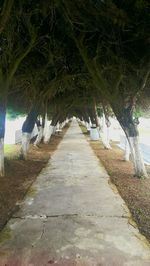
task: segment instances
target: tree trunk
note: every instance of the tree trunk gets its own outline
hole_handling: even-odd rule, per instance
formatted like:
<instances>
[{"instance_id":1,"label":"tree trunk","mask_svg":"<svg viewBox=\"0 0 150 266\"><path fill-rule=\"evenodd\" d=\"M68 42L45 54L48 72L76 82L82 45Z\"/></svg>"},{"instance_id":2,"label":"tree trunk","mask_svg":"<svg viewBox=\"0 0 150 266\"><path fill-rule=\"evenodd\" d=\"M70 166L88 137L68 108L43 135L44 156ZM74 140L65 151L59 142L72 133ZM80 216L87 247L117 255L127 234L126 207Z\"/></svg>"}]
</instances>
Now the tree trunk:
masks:
<instances>
[{"instance_id":1,"label":"tree trunk","mask_svg":"<svg viewBox=\"0 0 150 266\"><path fill-rule=\"evenodd\" d=\"M62 121L60 125L60 129L62 130L65 124L64 125L64 121Z\"/></svg>"},{"instance_id":2,"label":"tree trunk","mask_svg":"<svg viewBox=\"0 0 150 266\"><path fill-rule=\"evenodd\" d=\"M130 155L130 149L128 140L126 137L125 144L124 157L125 162L126 161L129 161Z\"/></svg>"},{"instance_id":3,"label":"tree trunk","mask_svg":"<svg viewBox=\"0 0 150 266\"><path fill-rule=\"evenodd\" d=\"M51 125L49 125L46 131L44 138L44 143L47 144L49 143L51 136L53 132L53 128L55 128Z\"/></svg>"},{"instance_id":4,"label":"tree trunk","mask_svg":"<svg viewBox=\"0 0 150 266\"><path fill-rule=\"evenodd\" d=\"M57 124L54 126L53 127L52 135L55 135L57 126Z\"/></svg>"},{"instance_id":5,"label":"tree trunk","mask_svg":"<svg viewBox=\"0 0 150 266\"><path fill-rule=\"evenodd\" d=\"M0 176L4 176L5 172L4 174L4 140L5 130L5 126L6 110L6 98L1 96L0 103Z\"/></svg>"},{"instance_id":6,"label":"tree trunk","mask_svg":"<svg viewBox=\"0 0 150 266\"><path fill-rule=\"evenodd\" d=\"M106 133L105 140L105 148L108 149L112 149L111 145L110 144L110 131L108 126L106 124L106 131L105 135Z\"/></svg>"},{"instance_id":7,"label":"tree trunk","mask_svg":"<svg viewBox=\"0 0 150 266\"><path fill-rule=\"evenodd\" d=\"M27 159L27 155L29 147L31 137L31 133L23 132L22 133L22 141L21 154L21 158L25 160Z\"/></svg>"},{"instance_id":8,"label":"tree trunk","mask_svg":"<svg viewBox=\"0 0 150 266\"><path fill-rule=\"evenodd\" d=\"M37 124L38 132L38 134L35 141L34 142L34 146L36 146L41 143L43 136L44 129L44 125L43 121L41 125L40 120Z\"/></svg>"},{"instance_id":9,"label":"tree trunk","mask_svg":"<svg viewBox=\"0 0 150 266\"><path fill-rule=\"evenodd\" d=\"M129 143L132 161L133 163L135 175L136 176L139 178L144 177L148 177L146 170L141 153L140 149L139 140L139 135L138 131L137 126L133 120L132 109L130 106L126 108L125 107L121 107L119 108L115 106L116 107L112 106L113 110L121 126L124 131Z\"/></svg>"},{"instance_id":10,"label":"tree trunk","mask_svg":"<svg viewBox=\"0 0 150 266\"><path fill-rule=\"evenodd\" d=\"M44 140L46 136L47 135L48 125L48 121L47 112L45 115L44 127L43 138Z\"/></svg>"},{"instance_id":11,"label":"tree trunk","mask_svg":"<svg viewBox=\"0 0 150 266\"><path fill-rule=\"evenodd\" d=\"M138 134L137 136L131 136L129 135L129 131L126 129L128 132L127 131L127 136L130 148L131 153L131 157L134 165L135 175L136 176L140 178L141 177L148 177L145 166L143 160L143 158L141 154L139 142L139 138Z\"/></svg>"},{"instance_id":12,"label":"tree trunk","mask_svg":"<svg viewBox=\"0 0 150 266\"><path fill-rule=\"evenodd\" d=\"M26 119L24 123L23 122L22 131L22 140L21 157L23 159L27 159L27 155L29 147L31 136L33 130L35 125L36 120L37 120L39 105L37 105L37 104L33 106Z\"/></svg>"},{"instance_id":13,"label":"tree trunk","mask_svg":"<svg viewBox=\"0 0 150 266\"><path fill-rule=\"evenodd\" d=\"M86 128L89 133L90 131L90 125L87 121L86 123Z\"/></svg>"},{"instance_id":14,"label":"tree trunk","mask_svg":"<svg viewBox=\"0 0 150 266\"><path fill-rule=\"evenodd\" d=\"M53 117L50 125L47 129L47 131L44 138L44 143L47 144L49 143L51 136L54 132L54 128L57 124L59 116L60 115L56 113Z\"/></svg>"},{"instance_id":15,"label":"tree trunk","mask_svg":"<svg viewBox=\"0 0 150 266\"><path fill-rule=\"evenodd\" d=\"M103 144L105 149L112 149L110 145L110 141L109 130L109 125L107 124L105 115L103 113L103 123L102 130L102 134L99 135L102 135L101 138Z\"/></svg>"},{"instance_id":16,"label":"tree trunk","mask_svg":"<svg viewBox=\"0 0 150 266\"><path fill-rule=\"evenodd\" d=\"M59 122L57 123L56 132L58 134L60 134L61 130L62 132L61 123Z\"/></svg>"},{"instance_id":17,"label":"tree trunk","mask_svg":"<svg viewBox=\"0 0 150 266\"><path fill-rule=\"evenodd\" d=\"M2 138L0 138L0 175L2 178L5 174L4 169L4 139Z\"/></svg>"},{"instance_id":18,"label":"tree trunk","mask_svg":"<svg viewBox=\"0 0 150 266\"><path fill-rule=\"evenodd\" d=\"M34 146L36 146L41 143L43 136L43 130L44 130L42 126L41 125L38 129L38 134L35 141L34 142Z\"/></svg>"}]
</instances>

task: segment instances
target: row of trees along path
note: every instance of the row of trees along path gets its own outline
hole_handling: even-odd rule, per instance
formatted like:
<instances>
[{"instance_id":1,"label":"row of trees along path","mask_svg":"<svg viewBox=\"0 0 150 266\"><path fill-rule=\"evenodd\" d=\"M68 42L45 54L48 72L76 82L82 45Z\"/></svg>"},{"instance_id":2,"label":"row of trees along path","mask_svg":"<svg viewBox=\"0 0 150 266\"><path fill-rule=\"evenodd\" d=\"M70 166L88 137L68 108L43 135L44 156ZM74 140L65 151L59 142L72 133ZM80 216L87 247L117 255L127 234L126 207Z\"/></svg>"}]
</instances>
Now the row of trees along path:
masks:
<instances>
[{"instance_id":1,"label":"row of trees along path","mask_svg":"<svg viewBox=\"0 0 150 266\"><path fill-rule=\"evenodd\" d=\"M104 111L109 105L124 131L129 143L136 177L147 177L146 171L140 151L139 146L138 130L134 115L140 99L149 97L148 91L150 72L150 51L149 47L150 7L148 0L125 1L120 2L113 0L107 1L80 1L72 2L71 0L35 1L24 0L19 3L12 0L1 1L0 32L0 154L0 175L4 176L4 143L6 110L11 107L15 112L26 114L27 118L22 128L23 134L22 157L26 158L31 134L38 116L43 118L47 115L52 121L46 142L50 139L51 127L71 116L84 117L87 121L91 116L91 121L97 122L96 115L98 106L102 106Z\"/></svg>"}]
</instances>

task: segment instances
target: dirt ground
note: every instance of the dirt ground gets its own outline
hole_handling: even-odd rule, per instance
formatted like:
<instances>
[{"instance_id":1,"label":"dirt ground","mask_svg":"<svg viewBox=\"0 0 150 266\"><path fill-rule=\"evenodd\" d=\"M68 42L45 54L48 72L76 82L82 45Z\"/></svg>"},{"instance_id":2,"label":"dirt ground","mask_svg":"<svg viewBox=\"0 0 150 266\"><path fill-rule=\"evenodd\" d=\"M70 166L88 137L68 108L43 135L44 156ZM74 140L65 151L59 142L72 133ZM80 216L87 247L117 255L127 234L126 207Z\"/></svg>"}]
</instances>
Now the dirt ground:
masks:
<instances>
[{"instance_id":1,"label":"dirt ground","mask_svg":"<svg viewBox=\"0 0 150 266\"><path fill-rule=\"evenodd\" d=\"M125 201L131 213L134 220L138 226L141 233L146 236L146 237L150 242L150 167L146 167L149 173L149 179L139 179L134 177L132 164L131 162L127 162L123 160L123 152L115 143L111 143L112 150L108 150L104 149L103 144L98 141L90 141L88 135L87 137L88 141L89 141L92 148L99 159L100 159L107 171L110 176L112 183L115 184L120 194ZM86 130L82 128L84 134L87 135Z\"/></svg>"},{"instance_id":2,"label":"dirt ground","mask_svg":"<svg viewBox=\"0 0 150 266\"><path fill-rule=\"evenodd\" d=\"M5 177L0 178L0 231L12 215L17 209L17 202L21 201L24 197L27 192L39 173L46 164L48 160L52 154L56 149L66 131L68 127L67 125L61 134L52 136L49 144L40 144L38 148L35 147L31 144L29 149L28 160L24 161L19 159L17 159L18 155L14 153L14 156L8 157L5 160ZM20 145L16 145L16 150L19 154Z\"/></svg>"}]
</instances>

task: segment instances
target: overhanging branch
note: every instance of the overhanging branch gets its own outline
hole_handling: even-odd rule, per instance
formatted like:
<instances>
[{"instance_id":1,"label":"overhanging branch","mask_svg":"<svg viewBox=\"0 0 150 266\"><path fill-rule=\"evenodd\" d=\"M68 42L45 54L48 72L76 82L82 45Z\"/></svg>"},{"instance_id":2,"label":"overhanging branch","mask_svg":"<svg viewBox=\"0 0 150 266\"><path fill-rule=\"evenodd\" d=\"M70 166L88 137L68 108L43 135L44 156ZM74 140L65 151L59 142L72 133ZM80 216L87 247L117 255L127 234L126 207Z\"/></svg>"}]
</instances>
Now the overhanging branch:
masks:
<instances>
[{"instance_id":1,"label":"overhanging branch","mask_svg":"<svg viewBox=\"0 0 150 266\"><path fill-rule=\"evenodd\" d=\"M3 6L2 11L0 15L0 34L2 33L6 25L8 20L9 20L10 15L14 1L15 0L5 0Z\"/></svg>"}]
</instances>

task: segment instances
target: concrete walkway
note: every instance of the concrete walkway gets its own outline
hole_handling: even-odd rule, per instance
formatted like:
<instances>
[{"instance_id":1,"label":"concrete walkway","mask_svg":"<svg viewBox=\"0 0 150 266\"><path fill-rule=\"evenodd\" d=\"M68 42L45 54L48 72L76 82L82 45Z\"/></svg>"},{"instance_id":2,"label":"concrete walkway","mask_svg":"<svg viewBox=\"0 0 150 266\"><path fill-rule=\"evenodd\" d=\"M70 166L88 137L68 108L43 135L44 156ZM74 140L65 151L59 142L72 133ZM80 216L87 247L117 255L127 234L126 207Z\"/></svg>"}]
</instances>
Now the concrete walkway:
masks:
<instances>
[{"instance_id":1,"label":"concrete walkway","mask_svg":"<svg viewBox=\"0 0 150 266\"><path fill-rule=\"evenodd\" d=\"M150 265L150 250L146 243L145 239L142 239L137 229L129 224L130 216L121 197L113 190L109 184L109 179L104 169L100 164L86 140L76 122L73 122L67 133L45 169L41 172L28 195L20 206L19 210L10 221L0 236L0 266L44 266L48 265L65 266L129 266L135 266Z\"/></svg>"}]
</instances>

